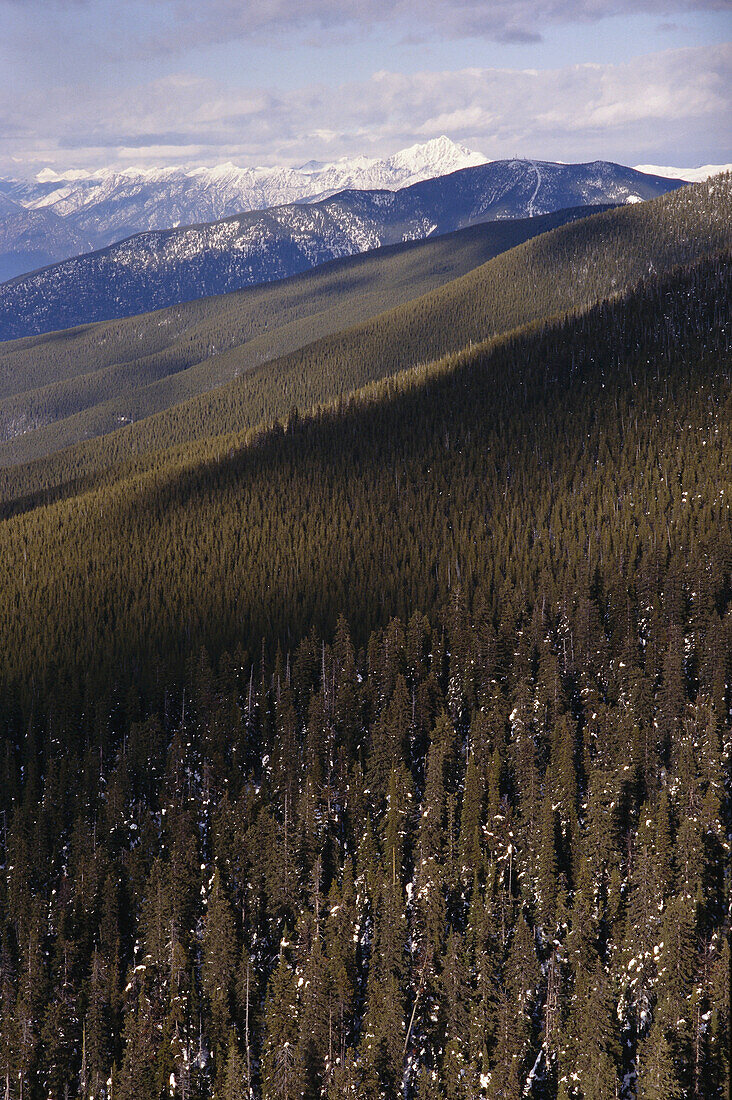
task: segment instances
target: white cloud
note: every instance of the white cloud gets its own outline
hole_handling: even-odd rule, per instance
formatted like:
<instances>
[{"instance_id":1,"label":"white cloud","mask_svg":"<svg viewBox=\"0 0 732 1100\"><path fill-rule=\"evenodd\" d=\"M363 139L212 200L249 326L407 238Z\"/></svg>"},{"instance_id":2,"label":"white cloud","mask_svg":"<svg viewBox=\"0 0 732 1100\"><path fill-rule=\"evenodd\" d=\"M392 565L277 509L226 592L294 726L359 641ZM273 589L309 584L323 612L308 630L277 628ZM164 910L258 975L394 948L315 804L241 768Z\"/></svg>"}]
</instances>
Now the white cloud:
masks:
<instances>
[{"instance_id":1,"label":"white cloud","mask_svg":"<svg viewBox=\"0 0 732 1100\"><path fill-rule=\"evenodd\" d=\"M490 157L521 155L567 160L605 158L634 163L651 159L729 160L732 44L650 54L621 65L582 64L553 70L476 69L405 74L380 70L369 81L346 83L335 89L317 84L278 94L266 89L231 89L203 78L177 75L121 92L117 89L95 94L81 86L61 89L53 99L39 93L0 103L0 117L12 117L14 128L0 137L0 170L14 158L51 162L55 167L96 166L118 160L143 162L233 159L243 163L290 162L362 152L384 153L443 132L476 147Z\"/></svg>"}]
</instances>

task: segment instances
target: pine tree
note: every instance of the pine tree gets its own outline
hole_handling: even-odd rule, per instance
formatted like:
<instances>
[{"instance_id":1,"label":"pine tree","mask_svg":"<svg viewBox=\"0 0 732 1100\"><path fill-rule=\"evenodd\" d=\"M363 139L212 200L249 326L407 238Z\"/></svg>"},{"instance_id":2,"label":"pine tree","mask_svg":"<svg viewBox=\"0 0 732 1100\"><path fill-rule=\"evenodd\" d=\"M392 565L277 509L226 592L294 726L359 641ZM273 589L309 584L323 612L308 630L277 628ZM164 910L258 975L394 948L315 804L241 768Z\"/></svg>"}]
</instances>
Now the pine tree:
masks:
<instances>
[{"instance_id":1,"label":"pine tree","mask_svg":"<svg viewBox=\"0 0 732 1100\"><path fill-rule=\"evenodd\" d=\"M202 988L210 1006L211 1018L211 1033L214 1049L224 1056L231 1017L231 999L237 955L236 933L233 914L217 867L212 879L202 931L202 961L201 976Z\"/></svg>"},{"instance_id":2,"label":"pine tree","mask_svg":"<svg viewBox=\"0 0 732 1100\"><path fill-rule=\"evenodd\" d=\"M261 1076L263 1100L294 1100L297 1095L297 1082L295 1060L298 1037L297 988L295 976L283 944L278 963L268 984L264 1013L264 1032Z\"/></svg>"},{"instance_id":3,"label":"pine tree","mask_svg":"<svg viewBox=\"0 0 732 1100\"><path fill-rule=\"evenodd\" d=\"M517 919L505 968L504 980L507 988L518 1004L526 1008L532 1004L539 986L540 972L532 935L522 912Z\"/></svg>"},{"instance_id":4,"label":"pine tree","mask_svg":"<svg viewBox=\"0 0 732 1100\"><path fill-rule=\"evenodd\" d=\"M446 1100L458 1100L467 1095L467 1083L471 1070L472 1052L470 1048L470 1020L469 1011L472 998L469 969L464 943L458 934L453 931L449 935L440 973L440 1004L444 1030L445 1048L442 1065L442 1071Z\"/></svg>"},{"instance_id":5,"label":"pine tree","mask_svg":"<svg viewBox=\"0 0 732 1100\"><path fill-rule=\"evenodd\" d=\"M357 912L355 890L353 860L349 857L344 864L341 889L335 880L329 893L324 935L328 960L329 986L331 992L330 1027L334 1035L331 1039L335 1059L340 1058L341 1064L345 1063L347 1037L350 1029L355 997L355 986L357 975L356 942L358 938Z\"/></svg>"},{"instance_id":6,"label":"pine tree","mask_svg":"<svg viewBox=\"0 0 732 1100\"><path fill-rule=\"evenodd\" d=\"M555 838L555 815L551 792L547 791L542 802L540 821L540 835L536 873L537 920L548 935L552 934L557 898L557 881L558 877Z\"/></svg>"},{"instance_id":7,"label":"pine tree","mask_svg":"<svg viewBox=\"0 0 732 1100\"><path fill-rule=\"evenodd\" d=\"M20 1045L15 1009L15 976L12 956L9 943L10 933L9 929L0 942L0 1080L7 1096L11 1096L11 1079L16 1079L16 1060Z\"/></svg>"},{"instance_id":8,"label":"pine tree","mask_svg":"<svg viewBox=\"0 0 732 1100\"><path fill-rule=\"evenodd\" d=\"M321 932L320 864L318 860L313 877L313 894L312 907L303 917L302 923L308 926L306 935L298 934L300 959L298 984L300 988L299 1019L299 1039L295 1056L295 1069L297 1076L299 1093L308 1100L316 1100L320 1095L327 1068L333 1061L333 1001L329 985L328 962L322 951Z\"/></svg>"},{"instance_id":9,"label":"pine tree","mask_svg":"<svg viewBox=\"0 0 732 1100\"><path fill-rule=\"evenodd\" d=\"M690 994L697 961L696 908L694 901L685 894L672 898L667 907L662 926L660 944L653 949L657 957L658 977L657 994L659 1001L669 1000L672 1015L682 1016L685 1012L685 1003Z\"/></svg>"},{"instance_id":10,"label":"pine tree","mask_svg":"<svg viewBox=\"0 0 732 1100\"><path fill-rule=\"evenodd\" d=\"M402 1078L405 1047L407 1040L404 1001L406 923L401 884L393 868L385 868L385 876L376 915L374 943L368 977L366 1002L360 1047L360 1054L364 1069L366 1088L373 1091L374 1096L392 1096Z\"/></svg>"},{"instance_id":11,"label":"pine tree","mask_svg":"<svg viewBox=\"0 0 732 1100\"><path fill-rule=\"evenodd\" d=\"M137 1100L142 1096L157 1096L159 1080L156 1063L159 1046L154 1012L147 996L141 991L134 1009L127 1016L124 1038L124 1053L119 1073L118 1085L116 1093L118 1100Z\"/></svg>"},{"instance_id":12,"label":"pine tree","mask_svg":"<svg viewBox=\"0 0 732 1100\"><path fill-rule=\"evenodd\" d=\"M655 1020L647 1036L640 1045L638 1052L637 1079L637 1093L639 1100L682 1100L683 1092L676 1070L676 1056L674 1046L662 1021Z\"/></svg>"},{"instance_id":13,"label":"pine tree","mask_svg":"<svg viewBox=\"0 0 732 1100\"><path fill-rule=\"evenodd\" d=\"M459 855L460 875L465 886L472 882L475 871L480 865L482 854L481 835L480 830L482 822L482 785L475 752L471 752L466 765L460 823Z\"/></svg>"},{"instance_id":14,"label":"pine tree","mask_svg":"<svg viewBox=\"0 0 732 1100\"><path fill-rule=\"evenodd\" d=\"M259 1008L260 1000L258 975L247 947L243 945L237 969L235 988L235 997L237 1009L237 1020L239 1033L242 1039L244 1072L247 1089L251 1091L253 1058L252 1051L254 1034L259 1028Z\"/></svg>"},{"instance_id":15,"label":"pine tree","mask_svg":"<svg viewBox=\"0 0 732 1100\"><path fill-rule=\"evenodd\" d=\"M519 1100L523 1093L528 1066L530 1034L529 1024L526 1016L519 1003L504 988L499 991L497 1017L498 1023L495 1048L492 1057L486 1093L489 1100Z\"/></svg>"},{"instance_id":16,"label":"pine tree","mask_svg":"<svg viewBox=\"0 0 732 1100\"><path fill-rule=\"evenodd\" d=\"M417 1090L416 1092L417 1100L444 1100L445 1095L437 1071L422 1066L417 1079Z\"/></svg>"},{"instance_id":17,"label":"pine tree","mask_svg":"<svg viewBox=\"0 0 732 1100\"><path fill-rule=\"evenodd\" d=\"M365 1096L360 1087L360 1076L352 1051L348 1051L344 1059L338 1062L334 1067L329 1079L327 1093L327 1100L360 1100Z\"/></svg>"},{"instance_id":18,"label":"pine tree","mask_svg":"<svg viewBox=\"0 0 732 1100\"><path fill-rule=\"evenodd\" d=\"M110 1008L107 996L108 983L104 964L97 949L93 953L88 988L88 1007L84 1022L81 1079L82 1097L92 1097L99 1094L108 1077L111 1064L111 1027Z\"/></svg>"},{"instance_id":19,"label":"pine tree","mask_svg":"<svg viewBox=\"0 0 732 1100\"><path fill-rule=\"evenodd\" d=\"M592 972L582 971L577 975L572 1002L572 1010L566 1029L570 1041L564 1043L559 1060L560 1081L571 1082L572 1093L584 1100L612 1100L620 1095L618 1068L621 1052L614 1001L608 977L601 963L598 959Z\"/></svg>"},{"instance_id":20,"label":"pine tree","mask_svg":"<svg viewBox=\"0 0 732 1100\"><path fill-rule=\"evenodd\" d=\"M234 1031L232 1030L229 1036L228 1048L223 1075L223 1083L220 1092L221 1100L250 1100L251 1095L250 1088L247 1082L247 1072L245 1062L239 1050Z\"/></svg>"}]
</instances>

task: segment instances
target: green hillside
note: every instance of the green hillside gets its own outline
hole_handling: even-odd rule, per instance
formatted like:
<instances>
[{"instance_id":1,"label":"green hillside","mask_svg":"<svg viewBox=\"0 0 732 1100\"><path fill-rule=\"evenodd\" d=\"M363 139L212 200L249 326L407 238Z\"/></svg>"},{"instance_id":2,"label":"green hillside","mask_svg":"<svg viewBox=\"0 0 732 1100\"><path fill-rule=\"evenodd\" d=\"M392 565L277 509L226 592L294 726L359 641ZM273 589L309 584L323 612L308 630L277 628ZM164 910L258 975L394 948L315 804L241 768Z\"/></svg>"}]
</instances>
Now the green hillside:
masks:
<instances>
[{"instance_id":1,"label":"green hillside","mask_svg":"<svg viewBox=\"0 0 732 1100\"><path fill-rule=\"evenodd\" d=\"M388 379L309 420L290 419L289 426L230 433L164 452L100 487L4 523L0 581L8 609L23 607L23 616L6 613L0 645L13 682L32 682L57 665L66 647L98 693L102 682L114 682L131 661L150 672L164 656L183 652L189 635L211 648L233 645L242 621L253 638L270 634L282 640L313 625L320 630L332 628L336 608L367 632L375 625L365 611L373 591L398 615L421 593L430 604L444 585L446 562L459 570L463 588L471 594L475 576L492 561L493 516L500 515L533 544L531 514L546 515L547 504L529 497L547 490L539 470L550 437L572 423L599 431L603 418L594 405L622 391L629 418L638 401L628 380L636 370L653 390L660 378L647 378L650 354L675 355L679 335L694 325L701 362L692 382L698 402L718 367L727 298L710 290L724 269L716 259L705 268L700 302L685 301L697 284L680 281L668 311L652 279L646 294L657 314L645 321L634 297L546 329L510 336L447 360ZM391 570L382 577L381 552L359 557L358 546L379 547L385 539L417 532L416 516L421 529L420 564L412 561L409 599L396 572L396 549L383 550ZM610 442L589 448L577 426L561 445L572 452L567 475L574 484L577 463L596 462ZM599 495L605 500L604 470L597 466L583 512L576 503L576 520L585 525ZM519 491L510 510L498 503L508 478ZM518 481L509 469L511 448L525 472ZM710 452L720 460L729 441L723 432ZM704 326L710 317L712 349L704 355ZM625 530L626 553L632 556L636 531ZM30 564L20 569L19 548L27 546ZM572 372L586 362L593 383ZM552 539L541 548L555 566ZM440 497L460 501L443 512ZM395 527L394 503L406 529ZM41 632L27 631L27 622L43 624ZM642 526L653 531L658 523L641 519ZM429 521L438 523L439 531L428 535ZM457 520L461 534L446 532ZM645 474L654 480L657 460ZM650 485L638 496L653 498ZM437 480L424 471L442 470ZM638 331L622 331L632 321Z\"/></svg>"},{"instance_id":2,"label":"green hillside","mask_svg":"<svg viewBox=\"0 0 732 1100\"><path fill-rule=\"evenodd\" d=\"M109 432L225 382L250 369L442 285L530 237L586 214L582 208L530 219L489 223L427 241L410 242L330 263L304 275L226 295L204 299L122 321L104 322L73 330L0 344L0 438L15 440L6 450L8 456L42 454L75 441Z\"/></svg>"},{"instance_id":3,"label":"green hillside","mask_svg":"<svg viewBox=\"0 0 732 1100\"><path fill-rule=\"evenodd\" d=\"M57 501L0 521L0 699L4 874L0 878L0 1080L18 1082L24 1097L205 1098L409 1100L606 1100L632 1084L642 1097L724 1097L729 1087L729 762L732 691L732 396L729 353L730 264L727 254L707 258L570 316L511 333L366 387L347 400L277 426L194 441ZM553 271L559 286L576 285L577 265Z\"/></svg>"},{"instance_id":4,"label":"green hillside","mask_svg":"<svg viewBox=\"0 0 732 1100\"><path fill-rule=\"evenodd\" d=\"M304 410L347 394L353 389L420 362L425 362L526 323L580 309L632 285L649 272L661 272L730 245L732 239L731 178L723 176L713 183L697 185L642 205L609 211L536 237L443 286L347 330L331 335L256 368L237 346L165 383L165 402L176 386L176 399L184 398L189 377L212 376L214 366L220 377L240 374L236 380L144 420L145 414L157 400L159 382L126 398L103 404L0 446L0 461L21 463L114 428L122 415L139 422L115 432L108 441L83 445L59 457L58 462L7 474L0 485L2 499L25 494L37 481L47 487L89 474L134 455L284 417L292 407Z\"/></svg>"}]
</instances>

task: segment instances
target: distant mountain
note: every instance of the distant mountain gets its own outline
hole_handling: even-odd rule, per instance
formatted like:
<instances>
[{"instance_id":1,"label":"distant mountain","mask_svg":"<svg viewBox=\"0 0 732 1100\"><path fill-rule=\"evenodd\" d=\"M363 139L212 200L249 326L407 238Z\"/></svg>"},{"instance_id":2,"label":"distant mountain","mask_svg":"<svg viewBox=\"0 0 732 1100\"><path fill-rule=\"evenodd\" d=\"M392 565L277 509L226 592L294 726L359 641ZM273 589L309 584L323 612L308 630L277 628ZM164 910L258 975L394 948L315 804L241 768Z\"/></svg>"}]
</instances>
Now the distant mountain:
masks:
<instances>
[{"instance_id":1,"label":"distant mountain","mask_svg":"<svg viewBox=\"0 0 732 1100\"><path fill-rule=\"evenodd\" d=\"M347 190L313 204L290 204L197 226L140 234L104 249L16 279L0 286L0 339L36 334L92 321L122 317L213 294L222 293L294 275L326 261L409 240L422 239L491 220L533 216L570 207L639 202L684 185L680 182L647 175L607 162L573 165L516 160L491 162L392 191Z\"/></svg>"},{"instance_id":2,"label":"distant mountain","mask_svg":"<svg viewBox=\"0 0 732 1100\"><path fill-rule=\"evenodd\" d=\"M47 254L28 264L26 243L20 234L14 265L10 248L0 281L42 265L64 259L85 250L98 249L139 232L209 222L246 211L324 198L343 189L397 189L464 168L486 163L485 157L443 137L401 151L384 160L364 157L346 158L330 163L310 162L300 168L275 167L242 168L230 163L212 167L148 169L132 168L121 171L101 170L89 175L76 171L58 175L47 168L31 181L0 181L0 191L24 209L53 214L67 227L68 241L53 235ZM10 231L4 234L12 245Z\"/></svg>"},{"instance_id":3,"label":"distant mountain","mask_svg":"<svg viewBox=\"0 0 732 1100\"><path fill-rule=\"evenodd\" d=\"M635 170L648 174L690 182L702 182L715 175L732 171L732 164L720 165L709 164L696 168L685 168L667 167L652 165L636 165Z\"/></svg>"},{"instance_id":4,"label":"distant mountain","mask_svg":"<svg viewBox=\"0 0 732 1100\"><path fill-rule=\"evenodd\" d=\"M51 264L63 258L80 253L93 247L91 241L52 211L43 209L33 210L27 209L0 190L0 283L21 272Z\"/></svg>"}]
</instances>

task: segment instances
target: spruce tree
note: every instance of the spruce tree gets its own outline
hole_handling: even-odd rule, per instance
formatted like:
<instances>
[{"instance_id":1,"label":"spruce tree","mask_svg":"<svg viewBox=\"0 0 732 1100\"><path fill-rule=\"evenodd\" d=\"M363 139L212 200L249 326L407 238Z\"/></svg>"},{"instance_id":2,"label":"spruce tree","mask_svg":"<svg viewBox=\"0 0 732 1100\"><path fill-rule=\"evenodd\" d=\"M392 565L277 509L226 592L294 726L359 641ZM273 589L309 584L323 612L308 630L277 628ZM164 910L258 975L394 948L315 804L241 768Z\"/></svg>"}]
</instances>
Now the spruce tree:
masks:
<instances>
[{"instance_id":1,"label":"spruce tree","mask_svg":"<svg viewBox=\"0 0 732 1100\"><path fill-rule=\"evenodd\" d=\"M264 1012L264 1028L261 1076L263 1100L294 1100L297 1095L297 1078L295 1060L298 1038L297 987L295 975L287 956L287 948L282 944L278 963L268 984Z\"/></svg>"},{"instance_id":2,"label":"spruce tree","mask_svg":"<svg viewBox=\"0 0 732 1100\"><path fill-rule=\"evenodd\" d=\"M210 1006L211 1020L211 1036L215 1050L224 1058L228 1040L228 1034L231 1017L231 1000L237 956L236 932L232 910L217 867L213 875L202 930L202 955L201 978L203 992Z\"/></svg>"}]
</instances>

